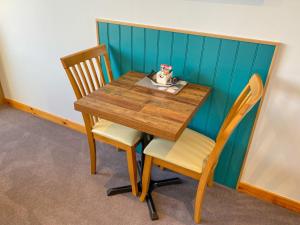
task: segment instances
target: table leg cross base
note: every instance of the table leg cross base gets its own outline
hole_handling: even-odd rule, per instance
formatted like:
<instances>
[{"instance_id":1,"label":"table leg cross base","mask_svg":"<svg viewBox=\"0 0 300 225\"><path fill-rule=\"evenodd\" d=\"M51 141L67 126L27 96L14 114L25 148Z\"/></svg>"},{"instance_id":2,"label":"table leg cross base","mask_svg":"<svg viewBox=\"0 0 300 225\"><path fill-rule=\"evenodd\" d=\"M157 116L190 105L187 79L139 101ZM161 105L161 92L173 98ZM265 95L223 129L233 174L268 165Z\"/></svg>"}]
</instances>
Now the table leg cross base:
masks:
<instances>
[{"instance_id":1,"label":"table leg cross base","mask_svg":"<svg viewBox=\"0 0 300 225\"><path fill-rule=\"evenodd\" d=\"M110 188L107 190L107 196L111 196L119 194L131 192L132 190L132 189L131 185L127 185L125 186Z\"/></svg>"},{"instance_id":2,"label":"table leg cross base","mask_svg":"<svg viewBox=\"0 0 300 225\"><path fill-rule=\"evenodd\" d=\"M155 188L170 185L177 184L181 184L182 180L178 178L169 178L171 179L155 180L151 180L149 186L149 190L145 200L146 200L151 220L158 220L158 216L152 197L151 193ZM107 191L107 196L111 196L119 194L131 192L131 185L125 185L127 186L123 186L111 188L110 187ZM140 179L142 176L142 162L138 160L138 172ZM139 192L141 192L141 181L139 181L138 184Z\"/></svg>"}]
</instances>

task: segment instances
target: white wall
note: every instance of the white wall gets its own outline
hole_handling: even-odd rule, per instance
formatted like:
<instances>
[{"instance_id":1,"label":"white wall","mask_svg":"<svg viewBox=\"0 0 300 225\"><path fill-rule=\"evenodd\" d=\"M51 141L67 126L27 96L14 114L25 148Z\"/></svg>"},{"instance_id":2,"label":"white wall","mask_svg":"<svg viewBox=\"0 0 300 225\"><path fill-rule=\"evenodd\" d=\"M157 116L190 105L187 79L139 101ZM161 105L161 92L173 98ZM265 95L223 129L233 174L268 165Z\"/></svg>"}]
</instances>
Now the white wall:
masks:
<instances>
[{"instance_id":1,"label":"white wall","mask_svg":"<svg viewBox=\"0 0 300 225\"><path fill-rule=\"evenodd\" d=\"M69 53L96 45L95 18L107 18L147 24L221 34L277 41L284 43L280 53L279 61L275 68L266 97L242 178L242 181L300 202L300 163L300 140L299 136L300 118L300 75L299 60L300 46L299 42L300 0L171 0L159 1L125 0L121 1L111 0L104 1L98 0L83 1L75 0L26 0L0 0L0 65L1 81L6 97L76 121L81 121L80 114L74 111L72 105L74 98L70 85L59 61L60 57Z\"/></svg>"}]
</instances>

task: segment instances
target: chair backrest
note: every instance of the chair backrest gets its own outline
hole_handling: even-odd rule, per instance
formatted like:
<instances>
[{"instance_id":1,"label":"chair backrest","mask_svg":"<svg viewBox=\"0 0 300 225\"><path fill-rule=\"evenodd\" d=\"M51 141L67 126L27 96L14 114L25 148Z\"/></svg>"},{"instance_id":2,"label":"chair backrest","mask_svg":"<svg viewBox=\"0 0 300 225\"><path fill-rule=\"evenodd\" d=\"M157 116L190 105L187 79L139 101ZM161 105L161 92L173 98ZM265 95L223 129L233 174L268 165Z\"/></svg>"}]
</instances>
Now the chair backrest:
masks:
<instances>
[{"instance_id":1,"label":"chair backrest","mask_svg":"<svg viewBox=\"0 0 300 225\"><path fill-rule=\"evenodd\" d=\"M103 71L101 65L101 61L103 57L108 78L109 82L113 80L112 72L111 68L108 54L105 45L100 45L95 47L78 52L61 58L61 61L67 74L72 86L75 93L77 100L88 94L94 91L106 83L104 77Z\"/></svg>"},{"instance_id":2,"label":"chair backrest","mask_svg":"<svg viewBox=\"0 0 300 225\"><path fill-rule=\"evenodd\" d=\"M260 99L262 95L263 91L263 84L261 79L258 74L253 74L248 83L234 103L232 107L224 121L218 134L215 147L212 153L212 158L210 159L212 164L216 164L218 160L220 154L224 147L234 130L242 120L253 107Z\"/></svg>"}]
</instances>

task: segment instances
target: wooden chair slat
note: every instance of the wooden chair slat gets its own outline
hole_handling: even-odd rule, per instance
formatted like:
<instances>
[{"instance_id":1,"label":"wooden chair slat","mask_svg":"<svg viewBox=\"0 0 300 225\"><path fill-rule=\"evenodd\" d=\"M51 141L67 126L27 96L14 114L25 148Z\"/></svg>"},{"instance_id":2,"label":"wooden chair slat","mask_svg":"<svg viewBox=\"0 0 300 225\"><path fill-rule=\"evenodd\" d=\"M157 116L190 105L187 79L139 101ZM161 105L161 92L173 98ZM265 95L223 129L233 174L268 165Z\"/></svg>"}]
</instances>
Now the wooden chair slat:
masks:
<instances>
[{"instance_id":1,"label":"wooden chair slat","mask_svg":"<svg viewBox=\"0 0 300 225\"><path fill-rule=\"evenodd\" d=\"M85 71L86 74L88 79L87 79L89 83L91 92L95 91L96 90L95 83L93 80L92 75L91 77L90 69L89 69L87 64L86 61L83 61L83 63Z\"/></svg>"},{"instance_id":2,"label":"wooden chair slat","mask_svg":"<svg viewBox=\"0 0 300 225\"><path fill-rule=\"evenodd\" d=\"M89 61L90 66L92 70L92 73L94 78L96 89L100 88L101 87L98 76L97 75L97 74L94 63L92 59L87 60Z\"/></svg>"},{"instance_id":3,"label":"wooden chair slat","mask_svg":"<svg viewBox=\"0 0 300 225\"><path fill-rule=\"evenodd\" d=\"M109 82L110 82L114 79L113 78L110 62L109 59L108 54L106 51L103 55L103 56L105 60L104 60L107 73Z\"/></svg>"},{"instance_id":4,"label":"wooden chair slat","mask_svg":"<svg viewBox=\"0 0 300 225\"><path fill-rule=\"evenodd\" d=\"M71 67L72 72L74 75L76 79L76 82L79 87L81 94L81 96L84 96L85 95L85 91L83 86L82 83L82 82L79 75L77 70L75 66L71 66L70 69Z\"/></svg>"},{"instance_id":5,"label":"wooden chair slat","mask_svg":"<svg viewBox=\"0 0 300 225\"><path fill-rule=\"evenodd\" d=\"M76 65L79 71L79 73L83 82L85 89L86 94L90 94L91 93L86 77L85 73L83 71L82 67L80 63L76 64Z\"/></svg>"},{"instance_id":6,"label":"wooden chair slat","mask_svg":"<svg viewBox=\"0 0 300 225\"><path fill-rule=\"evenodd\" d=\"M95 58L96 62L99 72L102 86L106 84L105 77L104 79L104 75L101 65L101 58L100 56Z\"/></svg>"}]
</instances>

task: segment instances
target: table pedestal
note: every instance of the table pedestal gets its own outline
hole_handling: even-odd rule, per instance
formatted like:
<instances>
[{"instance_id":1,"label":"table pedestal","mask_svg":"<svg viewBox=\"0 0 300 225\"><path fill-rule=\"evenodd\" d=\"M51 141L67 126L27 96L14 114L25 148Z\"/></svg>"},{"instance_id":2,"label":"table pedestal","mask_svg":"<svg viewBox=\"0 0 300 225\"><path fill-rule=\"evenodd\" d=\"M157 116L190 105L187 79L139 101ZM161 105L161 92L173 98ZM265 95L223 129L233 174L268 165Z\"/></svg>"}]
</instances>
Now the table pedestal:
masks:
<instances>
[{"instance_id":1,"label":"table pedestal","mask_svg":"<svg viewBox=\"0 0 300 225\"><path fill-rule=\"evenodd\" d=\"M169 178L171 179L154 180L150 179L149 189L145 200L146 200L151 220L156 220L158 219L158 215L153 201L151 193L155 188L170 185L177 184L181 184L183 181L179 178ZM122 186L118 187L110 188L106 191L108 196L112 196L118 194L126 193L131 192L131 185L125 185L127 186ZM141 160L138 160L138 172L140 179L138 183L139 192L141 192L141 187L142 187L141 183L142 177L143 167L145 155L142 152L142 155ZM145 134L144 133L142 142L143 146L143 150L144 149L146 145L150 142L152 138L150 135Z\"/></svg>"}]
</instances>

